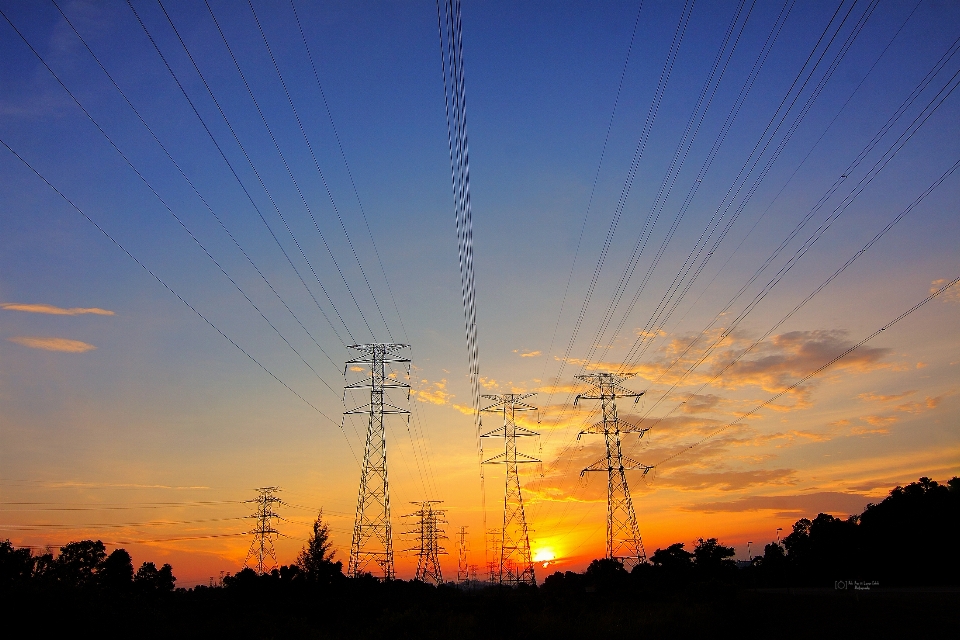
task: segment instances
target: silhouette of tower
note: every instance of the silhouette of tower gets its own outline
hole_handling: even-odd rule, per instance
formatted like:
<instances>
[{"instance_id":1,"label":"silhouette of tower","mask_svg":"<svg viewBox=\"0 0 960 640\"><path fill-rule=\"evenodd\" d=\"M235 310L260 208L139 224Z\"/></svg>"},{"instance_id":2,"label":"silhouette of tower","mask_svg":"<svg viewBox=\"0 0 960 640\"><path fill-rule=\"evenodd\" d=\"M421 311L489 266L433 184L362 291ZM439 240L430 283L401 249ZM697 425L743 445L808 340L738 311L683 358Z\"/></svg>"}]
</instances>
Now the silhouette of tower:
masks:
<instances>
[{"instance_id":1,"label":"silhouette of tower","mask_svg":"<svg viewBox=\"0 0 960 640\"><path fill-rule=\"evenodd\" d=\"M606 558L620 560L628 571L646 559L626 476L625 471L639 469L645 474L652 468L621 455L621 433L638 433L640 437L648 430L619 420L616 408L616 397L632 397L636 403L643 392L634 392L621 386L621 382L631 376L619 376L608 372L575 376L580 380L594 386L593 395L581 394L574 399L574 406L581 400L601 400L602 420L578 434L578 439L585 434L604 434L606 453L604 457L581 471L581 477L585 472L606 471L608 475L606 544Z\"/></svg>"},{"instance_id":2,"label":"silhouette of tower","mask_svg":"<svg viewBox=\"0 0 960 640\"><path fill-rule=\"evenodd\" d=\"M413 537L417 546L406 551L414 551L418 558L418 564L415 579L436 585L443 584L443 579L438 555L446 553L439 541L446 538L442 525L447 522L443 518L445 510L437 509L433 506L442 502L437 500L411 503L419 506L418 510L402 517L417 517L417 522L405 533Z\"/></svg>"},{"instance_id":3,"label":"silhouette of tower","mask_svg":"<svg viewBox=\"0 0 960 640\"><path fill-rule=\"evenodd\" d=\"M466 526L461 526L458 535L458 560L457 583L462 583L469 580L468 553L466 537Z\"/></svg>"},{"instance_id":4,"label":"silhouette of tower","mask_svg":"<svg viewBox=\"0 0 960 640\"><path fill-rule=\"evenodd\" d=\"M387 374L387 365L394 363L410 363L409 359L399 353L409 345L389 343L352 345L348 348L360 351L360 356L346 362L346 367L364 365L369 367L370 377L346 386L345 389L369 389L371 402L344 413L348 415L368 415L368 425L355 522L348 565L347 576L358 577L366 573L373 573L378 566L380 576L387 581L395 577L392 538L384 417L393 414L409 415L409 411L389 404L386 390L393 388L406 389L408 402L410 386Z\"/></svg>"},{"instance_id":5,"label":"silhouette of tower","mask_svg":"<svg viewBox=\"0 0 960 640\"><path fill-rule=\"evenodd\" d=\"M279 491L279 487L265 487L257 489L258 495L256 499L248 501L256 504L256 510L254 514L248 517L256 520L255 528L247 533L254 536L243 565L254 569L258 574L262 575L271 571L277 567L277 562L273 538L279 536L279 532L273 527L273 518L280 518L273 510L274 505L281 502L280 498L273 494ZM250 566L251 559L255 560L254 566Z\"/></svg>"},{"instance_id":6,"label":"silhouette of tower","mask_svg":"<svg viewBox=\"0 0 960 640\"><path fill-rule=\"evenodd\" d=\"M483 397L495 402L482 410L486 412L499 412L503 414L503 426L485 434L481 437L502 437L504 441L504 452L484 461L485 464L506 464L503 526L501 532L500 553L497 582L515 585L521 583L536 584L530 549L529 536L523 505L518 469L520 463L540 462L539 460L517 451L516 438L540 435L516 424L515 415L517 411L529 411L537 408L520 401L535 394L521 394L484 395Z\"/></svg>"}]
</instances>

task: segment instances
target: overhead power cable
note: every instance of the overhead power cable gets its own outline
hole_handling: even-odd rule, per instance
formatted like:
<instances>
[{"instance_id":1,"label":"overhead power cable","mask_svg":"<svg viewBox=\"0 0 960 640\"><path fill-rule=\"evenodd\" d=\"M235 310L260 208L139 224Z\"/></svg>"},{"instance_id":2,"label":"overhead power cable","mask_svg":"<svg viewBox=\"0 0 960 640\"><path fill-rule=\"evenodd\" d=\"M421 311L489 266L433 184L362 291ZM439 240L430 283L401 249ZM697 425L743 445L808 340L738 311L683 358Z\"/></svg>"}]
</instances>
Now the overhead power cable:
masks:
<instances>
[{"instance_id":1,"label":"overhead power cable","mask_svg":"<svg viewBox=\"0 0 960 640\"><path fill-rule=\"evenodd\" d=\"M345 276L317 222L310 206L277 140L253 91L209 3L205 0L205 4L229 55L248 93L282 163L304 207L311 219L325 249L340 277L364 324L367 328L372 338L376 341L376 335L369 324ZM177 35L178 39L192 61L193 57L184 41L177 30L169 14L163 6L162 0L157 0L169 23Z\"/></svg>"},{"instance_id":2,"label":"overhead power cable","mask_svg":"<svg viewBox=\"0 0 960 640\"><path fill-rule=\"evenodd\" d=\"M943 85L869 169L866 174L794 253L778 272L731 322L701 356L647 411L643 419L653 411L691 372L709 356L725 337L729 336L743 320L795 265L899 152L957 87L960 74L959 68ZM690 341L668 367L658 377L654 383L663 378L698 342L729 310L747 288L787 245L846 179L928 86L954 55L960 51L960 37L916 87L868 144L848 166L842 177L835 182L774 252L694 340Z\"/></svg>"},{"instance_id":3,"label":"overhead power cable","mask_svg":"<svg viewBox=\"0 0 960 640\"><path fill-rule=\"evenodd\" d=\"M820 45L830 32L833 23L843 6L841 2L831 21L827 26L785 95L726 194L675 278L633 345L624 362L640 361L650 343L649 337L658 334L704 269L786 146L872 14L879 0L873 0L859 17L801 108L760 171L755 177L742 198L740 194L789 116L807 85L811 81L858 3L854 0L821 50ZM711 238L738 198L739 203L708 251L706 250ZM809 64L819 49L820 53L814 64Z\"/></svg>"},{"instance_id":4,"label":"overhead power cable","mask_svg":"<svg viewBox=\"0 0 960 640\"><path fill-rule=\"evenodd\" d=\"M213 134L151 33L130 0L128 5L142 29L164 65L208 135L241 187L274 241L299 279L301 283L342 345L347 345L296 267L269 224ZM272 205L317 281L326 298L349 335L349 330L336 306L290 228L263 179L211 89L189 52L185 49L186 53L217 109Z\"/></svg>"},{"instance_id":5,"label":"overhead power cable","mask_svg":"<svg viewBox=\"0 0 960 640\"><path fill-rule=\"evenodd\" d=\"M252 0L247 1L274 69L276 73L302 136L312 159L317 173L320 178L332 207L368 290L376 308L387 331L390 342L395 340L374 292L345 225L327 180L320 167L316 154L304 127L278 63L264 31L260 20L253 6ZM308 212L318 233L320 233L319 225L309 207ZM213 16L213 14L208 1L207 6Z\"/></svg>"},{"instance_id":6,"label":"overhead power cable","mask_svg":"<svg viewBox=\"0 0 960 640\"><path fill-rule=\"evenodd\" d=\"M227 235L275 296L326 358L339 369L339 364L334 362L312 334L301 321L283 298L235 237L226 226L220 217L214 210L205 197L201 195L195 184L186 174L182 168L133 104L126 94L120 87L63 10L55 0L51 0L68 25L117 91L164 153Z\"/></svg>"}]
</instances>

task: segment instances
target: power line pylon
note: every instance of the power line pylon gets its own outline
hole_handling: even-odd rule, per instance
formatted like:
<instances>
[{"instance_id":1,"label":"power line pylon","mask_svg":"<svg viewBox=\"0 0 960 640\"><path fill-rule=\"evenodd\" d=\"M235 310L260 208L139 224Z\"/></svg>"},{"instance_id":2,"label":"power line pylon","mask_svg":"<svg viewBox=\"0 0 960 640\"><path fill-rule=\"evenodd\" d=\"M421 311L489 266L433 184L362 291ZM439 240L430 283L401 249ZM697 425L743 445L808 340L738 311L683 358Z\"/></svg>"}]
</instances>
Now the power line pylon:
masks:
<instances>
[{"instance_id":1,"label":"power line pylon","mask_svg":"<svg viewBox=\"0 0 960 640\"><path fill-rule=\"evenodd\" d=\"M390 404L385 394L387 389L395 388L406 389L409 402L410 385L387 375L387 363L410 363L399 352L410 345L387 343L353 345L348 348L360 351L360 356L346 362L345 370L352 365L369 365L370 377L345 386L345 390L358 389L370 389L370 402L344 414L351 415L364 414L368 416L368 425L355 522L348 565L347 576L358 577L378 567L381 578L389 581L395 577L392 538L384 416L394 414L409 415L409 411Z\"/></svg>"},{"instance_id":2,"label":"power line pylon","mask_svg":"<svg viewBox=\"0 0 960 640\"><path fill-rule=\"evenodd\" d=\"M503 526L501 532L500 554L497 581L501 584L536 584L529 542L529 533L525 517L517 464L539 462L539 460L517 451L516 438L540 435L535 432L516 425L516 411L531 411L537 408L520 401L535 394L520 394L484 395L483 397L495 402L482 410L486 412L498 412L503 414L503 426L482 435L482 437L502 437L504 441L504 452L486 460L483 464L506 464Z\"/></svg>"},{"instance_id":3,"label":"power line pylon","mask_svg":"<svg viewBox=\"0 0 960 640\"><path fill-rule=\"evenodd\" d=\"M271 571L277 567L277 562L273 539L281 534L273 527L273 518L280 518L273 510L274 505L281 502L281 499L274 494L279 491L280 487L265 487L257 489L259 496L250 502L256 503L256 510L254 514L248 517L256 520L255 528L247 533L254 536L243 565L254 569L258 574L262 575ZM253 567L249 565L251 558L256 561Z\"/></svg>"},{"instance_id":4,"label":"power line pylon","mask_svg":"<svg viewBox=\"0 0 960 640\"><path fill-rule=\"evenodd\" d=\"M414 513L408 514L402 517L417 517L417 522L405 534L413 536L418 546L406 551L414 551L418 558L418 564L415 579L421 581L439 585L443 583L442 574L438 555L447 553L440 544L440 539L446 539L442 525L446 523L444 517L446 511L433 506L443 501L434 501L412 502L419 507Z\"/></svg>"},{"instance_id":5,"label":"power line pylon","mask_svg":"<svg viewBox=\"0 0 960 640\"><path fill-rule=\"evenodd\" d=\"M621 433L638 433L641 438L647 429L619 420L616 407L616 397L633 397L635 404L645 392L634 392L620 385L628 376L620 376L610 373L597 373L575 376L580 380L594 386L593 395L581 394L574 399L574 406L581 400L601 400L602 420L578 434L578 440L584 434L602 434L605 438L606 456L581 471L581 477L585 472L606 471L608 475L606 558L620 561L628 571L646 559L625 471L630 470L642 470L644 476L653 468L623 456L621 446Z\"/></svg>"},{"instance_id":6,"label":"power line pylon","mask_svg":"<svg viewBox=\"0 0 960 640\"><path fill-rule=\"evenodd\" d=\"M467 526L461 526L458 533L458 560L457 583L463 583L469 580L468 553L466 534Z\"/></svg>"}]
</instances>

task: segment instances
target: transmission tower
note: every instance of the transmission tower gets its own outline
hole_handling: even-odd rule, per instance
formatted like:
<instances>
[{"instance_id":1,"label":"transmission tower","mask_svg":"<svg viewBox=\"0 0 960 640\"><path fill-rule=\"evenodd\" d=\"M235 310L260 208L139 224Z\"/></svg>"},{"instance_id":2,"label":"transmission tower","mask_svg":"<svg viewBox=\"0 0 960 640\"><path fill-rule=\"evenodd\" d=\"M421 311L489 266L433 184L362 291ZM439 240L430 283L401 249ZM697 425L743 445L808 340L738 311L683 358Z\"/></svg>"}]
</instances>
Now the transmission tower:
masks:
<instances>
[{"instance_id":1,"label":"transmission tower","mask_svg":"<svg viewBox=\"0 0 960 640\"><path fill-rule=\"evenodd\" d=\"M461 526L458 535L458 560L457 583L462 583L469 580L468 551L466 537L466 526Z\"/></svg>"},{"instance_id":2,"label":"transmission tower","mask_svg":"<svg viewBox=\"0 0 960 640\"><path fill-rule=\"evenodd\" d=\"M254 569L258 574L262 575L271 571L277 567L277 562L273 539L281 534L273 527L273 519L280 517L273 510L274 505L282 501L274 494L279 491L279 487L265 487L257 489L258 495L256 499L249 501L256 504L256 510L254 514L248 517L256 520L255 528L247 533L254 536L243 565ZM255 565L251 567L250 563L251 559L255 560Z\"/></svg>"},{"instance_id":3,"label":"transmission tower","mask_svg":"<svg viewBox=\"0 0 960 640\"><path fill-rule=\"evenodd\" d=\"M442 574L438 555L447 553L440 544L440 539L446 539L442 525L447 523L444 518L445 510L437 509L433 506L442 502L435 500L411 503L418 506L418 510L402 517L414 517L418 520L405 533L413 537L416 543L416 547L406 550L415 552L418 558L418 563L415 579L439 585L443 583Z\"/></svg>"},{"instance_id":4,"label":"transmission tower","mask_svg":"<svg viewBox=\"0 0 960 640\"><path fill-rule=\"evenodd\" d=\"M346 390L369 389L371 402L344 413L350 415L364 414L368 416L368 425L355 522L348 566L348 576L358 577L380 567L378 572L385 581L395 577L391 526L384 416L392 414L409 415L409 411L390 404L384 390L394 388L406 389L408 402L410 389L409 385L386 374L387 364L411 362L399 353L409 345L388 343L353 345L348 348L361 352L358 357L347 361L345 369L353 365L369 365L370 377L346 386Z\"/></svg>"},{"instance_id":5,"label":"transmission tower","mask_svg":"<svg viewBox=\"0 0 960 640\"><path fill-rule=\"evenodd\" d=\"M621 433L638 433L641 438L647 429L618 420L616 406L616 397L633 397L636 404L643 392L634 392L621 386L622 381L631 376L619 376L608 372L575 376L580 380L594 386L593 395L581 394L575 398L574 405L583 400L601 400L602 420L578 434L578 439L584 434L603 434L605 439L606 456L581 471L581 477L585 472L606 471L608 476L606 547L606 557L620 561L628 571L646 559L625 471L641 469L644 476L651 468L622 455L621 446Z\"/></svg>"},{"instance_id":6,"label":"transmission tower","mask_svg":"<svg viewBox=\"0 0 960 640\"><path fill-rule=\"evenodd\" d=\"M483 395L494 403L482 410L488 412L499 412L503 414L503 426L482 435L482 437L502 437L504 441L504 452L484 461L485 464L506 464L503 526L501 531L500 552L497 580L499 584L536 584L529 542L529 534L525 517L517 464L536 462L540 460L517 451L516 438L540 435L516 424L515 417L516 411L529 411L537 408L520 401L535 394L521 394Z\"/></svg>"}]
</instances>

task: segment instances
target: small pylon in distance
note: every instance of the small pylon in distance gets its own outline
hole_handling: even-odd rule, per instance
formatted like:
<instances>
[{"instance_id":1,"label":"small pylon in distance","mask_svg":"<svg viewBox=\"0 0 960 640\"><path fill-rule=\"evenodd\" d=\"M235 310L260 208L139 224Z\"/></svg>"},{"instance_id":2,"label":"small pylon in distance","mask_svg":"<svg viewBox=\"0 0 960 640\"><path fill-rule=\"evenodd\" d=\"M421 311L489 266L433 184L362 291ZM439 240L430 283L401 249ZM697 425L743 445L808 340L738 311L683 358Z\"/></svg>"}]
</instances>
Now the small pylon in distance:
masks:
<instances>
[{"instance_id":1,"label":"small pylon in distance","mask_svg":"<svg viewBox=\"0 0 960 640\"><path fill-rule=\"evenodd\" d=\"M443 501L434 501L412 502L419 507L414 513L404 515L403 517L418 518L405 533L414 539L416 547L406 550L416 553L418 560L418 564L415 579L424 582L439 585L443 583L442 573L439 561L439 555L446 553L439 541L446 538L442 525L446 523L444 510L433 507Z\"/></svg>"},{"instance_id":2,"label":"small pylon in distance","mask_svg":"<svg viewBox=\"0 0 960 640\"><path fill-rule=\"evenodd\" d=\"M248 502L256 503L256 510L254 514L246 517L255 519L256 524L249 534L254 536L244 562L244 566L251 568L260 575L268 573L277 567L277 562L273 539L281 534L273 527L273 520L280 518L273 510L274 505L282 501L274 494L281 489L277 487L263 487L258 489L258 497ZM254 565L250 566L250 561L254 559Z\"/></svg>"},{"instance_id":3,"label":"small pylon in distance","mask_svg":"<svg viewBox=\"0 0 960 640\"><path fill-rule=\"evenodd\" d=\"M463 583L469 580L468 555L468 550L466 536L466 526L461 526L458 535L458 562L457 583Z\"/></svg>"},{"instance_id":4,"label":"small pylon in distance","mask_svg":"<svg viewBox=\"0 0 960 640\"><path fill-rule=\"evenodd\" d=\"M647 429L619 420L616 407L616 397L633 397L635 403L643 393L624 388L621 384L628 377L609 373L595 373L576 376L579 380L592 385L594 389L592 394L579 394L574 401L574 405L585 399L601 401L602 420L578 434L578 439L585 434L602 434L605 438L605 456L581 471L581 476L588 472L607 471L608 477L606 547L606 558L620 561L628 571L646 559L625 471L630 470L642 470L644 476L652 468L622 455L621 433L638 433L641 438Z\"/></svg>"}]
</instances>

